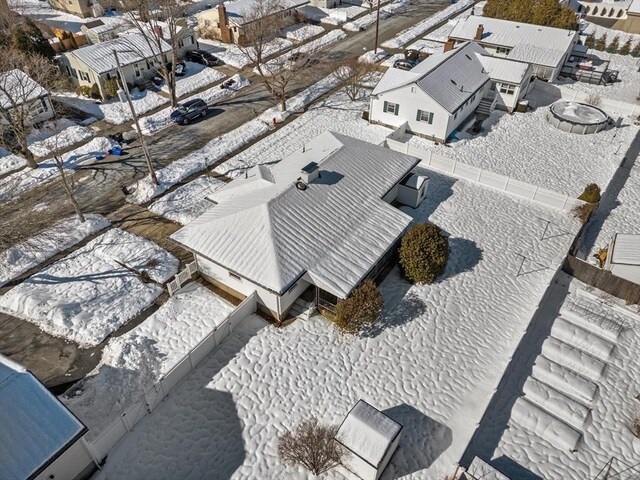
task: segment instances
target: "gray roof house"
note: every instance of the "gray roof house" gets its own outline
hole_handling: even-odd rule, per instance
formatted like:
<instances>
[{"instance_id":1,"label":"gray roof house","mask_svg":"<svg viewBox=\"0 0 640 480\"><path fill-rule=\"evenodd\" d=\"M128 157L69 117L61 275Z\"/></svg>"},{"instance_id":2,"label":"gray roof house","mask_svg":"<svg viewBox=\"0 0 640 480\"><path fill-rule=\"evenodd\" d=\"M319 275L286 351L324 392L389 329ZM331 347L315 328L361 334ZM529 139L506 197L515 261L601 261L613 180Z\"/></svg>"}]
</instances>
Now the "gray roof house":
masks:
<instances>
[{"instance_id":1,"label":"gray roof house","mask_svg":"<svg viewBox=\"0 0 640 480\"><path fill-rule=\"evenodd\" d=\"M399 189L419 189L414 208L424 197L427 182L403 182L420 160L359 140L326 131L272 167L257 166L208 197L217 204L170 237L194 253L201 273L213 283L239 297L247 296L255 291L263 308L276 318L282 319L298 297L311 286L316 287L316 300L322 295L334 304L336 300L345 298L366 278L376 274L411 221L411 217L391 205L398 197Z\"/></svg>"}]
</instances>

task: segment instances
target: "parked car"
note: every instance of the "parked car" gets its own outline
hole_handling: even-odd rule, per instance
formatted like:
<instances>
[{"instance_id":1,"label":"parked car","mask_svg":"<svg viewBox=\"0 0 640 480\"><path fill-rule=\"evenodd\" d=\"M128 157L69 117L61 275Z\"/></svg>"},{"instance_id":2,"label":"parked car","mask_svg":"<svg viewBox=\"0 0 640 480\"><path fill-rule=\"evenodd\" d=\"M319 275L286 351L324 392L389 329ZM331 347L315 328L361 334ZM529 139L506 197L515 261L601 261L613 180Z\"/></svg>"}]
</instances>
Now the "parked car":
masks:
<instances>
[{"instance_id":1,"label":"parked car","mask_svg":"<svg viewBox=\"0 0 640 480\"><path fill-rule=\"evenodd\" d=\"M202 116L203 117L207 115L208 111L208 106L204 100L197 98L180 105L172 112L170 116L173 121L180 124L185 125L195 118Z\"/></svg>"},{"instance_id":2,"label":"parked car","mask_svg":"<svg viewBox=\"0 0 640 480\"><path fill-rule=\"evenodd\" d=\"M416 66L417 64L418 63L407 59L401 59L394 62L393 67L399 69L406 70L410 70Z\"/></svg>"},{"instance_id":3,"label":"parked car","mask_svg":"<svg viewBox=\"0 0 640 480\"><path fill-rule=\"evenodd\" d=\"M186 59L189 61L207 66L217 66L222 64L221 60L217 57L208 52L203 50L195 49L196 50L189 51L186 55Z\"/></svg>"},{"instance_id":4,"label":"parked car","mask_svg":"<svg viewBox=\"0 0 640 480\"><path fill-rule=\"evenodd\" d=\"M184 76L187 72L187 67L185 62L184 61L180 61L176 64L175 69L175 75L179 77ZM168 62L166 65L167 71L170 71L172 66L172 62Z\"/></svg>"}]
</instances>

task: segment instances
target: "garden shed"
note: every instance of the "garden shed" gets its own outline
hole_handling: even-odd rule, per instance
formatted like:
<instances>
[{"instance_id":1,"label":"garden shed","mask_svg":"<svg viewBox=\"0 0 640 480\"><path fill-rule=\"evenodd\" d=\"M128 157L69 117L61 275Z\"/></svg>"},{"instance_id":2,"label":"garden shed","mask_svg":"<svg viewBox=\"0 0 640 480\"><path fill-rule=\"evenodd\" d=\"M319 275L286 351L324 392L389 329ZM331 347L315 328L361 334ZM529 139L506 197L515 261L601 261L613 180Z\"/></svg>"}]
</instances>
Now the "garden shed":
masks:
<instances>
[{"instance_id":1,"label":"garden shed","mask_svg":"<svg viewBox=\"0 0 640 480\"><path fill-rule=\"evenodd\" d=\"M398 423L363 400L359 400L343 421L334 439L348 451L343 466L364 480L377 480L385 469L398 445L401 431L403 427Z\"/></svg>"}]
</instances>

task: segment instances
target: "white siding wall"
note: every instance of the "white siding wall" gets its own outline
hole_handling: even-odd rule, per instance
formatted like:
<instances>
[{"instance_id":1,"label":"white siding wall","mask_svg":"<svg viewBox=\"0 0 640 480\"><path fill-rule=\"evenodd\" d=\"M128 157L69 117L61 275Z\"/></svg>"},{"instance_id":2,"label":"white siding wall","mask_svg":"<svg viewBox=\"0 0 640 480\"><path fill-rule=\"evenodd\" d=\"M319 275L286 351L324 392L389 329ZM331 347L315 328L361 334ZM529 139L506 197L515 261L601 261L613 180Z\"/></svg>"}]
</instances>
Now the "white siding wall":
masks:
<instances>
[{"instance_id":1,"label":"white siding wall","mask_svg":"<svg viewBox=\"0 0 640 480\"><path fill-rule=\"evenodd\" d=\"M383 459L380 465L376 479L377 480L385 469L398 446L401 435L399 433L389 448L388 452Z\"/></svg>"},{"instance_id":2,"label":"white siding wall","mask_svg":"<svg viewBox=\"0 0 640 480\"><path fill-rule=\"evenodd\" d=\"M359 457L352 453L348 452L346 460L344 460L344 466L350 471L355 474L359 477L364 480L376 480L378 477L378 473L376 469L372 466Z\"/></svg>"},{"instance_id":3,"label":"white siding wall","mask_svg":"<svg viewBox=\"0 0 640 480\"><path fill-rule=\"evenodd\" d=\"M37 480L48 480L52 478L68 480L72 480L79 476L83 471L93 463L92 459L81 440L78 440L39 475L34 478Z\"/></svg>"}]
</instances>

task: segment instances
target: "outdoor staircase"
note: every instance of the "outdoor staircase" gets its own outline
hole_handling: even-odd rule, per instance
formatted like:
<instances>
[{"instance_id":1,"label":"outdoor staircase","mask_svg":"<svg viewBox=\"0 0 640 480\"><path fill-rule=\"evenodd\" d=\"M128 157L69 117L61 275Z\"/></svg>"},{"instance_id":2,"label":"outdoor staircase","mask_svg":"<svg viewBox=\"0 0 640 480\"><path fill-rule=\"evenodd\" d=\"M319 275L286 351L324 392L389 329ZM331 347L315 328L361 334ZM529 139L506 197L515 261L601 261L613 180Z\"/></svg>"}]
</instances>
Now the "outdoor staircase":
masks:
<instances>
[{"instance_id":1,"label":"outdoor staircase","mask_svg":"<svg viewBox=\"0 0 640 480\"><path fill-rule=\"evenodd\" d=\"M315 303L312 301L305 300L301 297L297 299L289 310L288 317L293 318L309 319L315 308Z\"/></svg>"},{"instance_id":2,"label":"outdoor staircase","mask_svg":"<svg viewBox=\"0 0 640 480\"><path fill-rule=\"evenodd\" d=\"M484 97L480 102L476 110L476 114L489 116L493 110L495 105L496 100L495 96L494 98Z\"/></svg>"}]
</instances>

